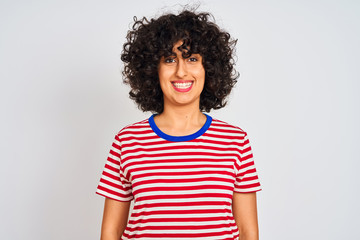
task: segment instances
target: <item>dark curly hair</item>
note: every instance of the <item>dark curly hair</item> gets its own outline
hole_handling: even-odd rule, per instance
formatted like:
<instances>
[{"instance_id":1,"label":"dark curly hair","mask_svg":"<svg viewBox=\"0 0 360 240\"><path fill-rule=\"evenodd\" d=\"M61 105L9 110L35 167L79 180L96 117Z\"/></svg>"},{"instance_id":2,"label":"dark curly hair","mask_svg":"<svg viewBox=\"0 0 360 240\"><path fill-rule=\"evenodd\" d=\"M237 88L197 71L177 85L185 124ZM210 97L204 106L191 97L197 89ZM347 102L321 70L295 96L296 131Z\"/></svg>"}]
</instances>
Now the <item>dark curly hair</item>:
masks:
<instances>
[{"instance_id":1,"label":"dark curly hair","mask_svg":"<svg viewBox=\"0 0 360 240\"><path fill-rule=\"evenodd\" d=\"M206 12L196 13L194 11L184 10L178 15L170 14L163 15L156 19L150 19L150 21L144 16L140 21L134 16L134 23L126 38L127 42L123 46L121 58L125 65L123 72L124 79L124 83L129 84L131 88L129 94L131 99L135 100L139 108L143 111L150 111L154 113L161 113L164 107L163 96L159 81L158 70L159 63L162 56L167 57L174 54L172 50L175 43L182 39L183 43L178 49L182 52L182 56L186 58L190 57L192 53L197 53L201 55L203 60L202 63L205 70L205 81L204 88L200 96L200 110L208 112L212 109L220 109L226 105L226 98L230 93L240 74L233 68L234 62L233 56L235 47L237 40L233 40L229 33L221 30L210 18L214 19L212 15Z\"/></svg>"}]
</instances>

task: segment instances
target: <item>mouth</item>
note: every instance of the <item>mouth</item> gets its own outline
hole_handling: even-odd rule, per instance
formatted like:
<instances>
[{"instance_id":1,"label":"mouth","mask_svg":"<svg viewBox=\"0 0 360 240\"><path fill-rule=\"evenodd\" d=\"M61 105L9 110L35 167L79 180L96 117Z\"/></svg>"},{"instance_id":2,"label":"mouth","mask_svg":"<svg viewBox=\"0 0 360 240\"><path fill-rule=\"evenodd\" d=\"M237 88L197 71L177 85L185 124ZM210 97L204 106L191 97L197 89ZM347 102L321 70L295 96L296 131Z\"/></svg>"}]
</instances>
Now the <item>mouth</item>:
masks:
<instances>
[{"instance_id":1,"label":"mouth","mask_svg":"<svg viewBox=\"0 0 360 240\"><path fill-rule=\"evenodd\" d=\"M193 85L194 81L190 81L186 80L187 81L172 81L171 83L175 90L179 92L186 92L190 91Z\"/></svg>"}]
</instances>

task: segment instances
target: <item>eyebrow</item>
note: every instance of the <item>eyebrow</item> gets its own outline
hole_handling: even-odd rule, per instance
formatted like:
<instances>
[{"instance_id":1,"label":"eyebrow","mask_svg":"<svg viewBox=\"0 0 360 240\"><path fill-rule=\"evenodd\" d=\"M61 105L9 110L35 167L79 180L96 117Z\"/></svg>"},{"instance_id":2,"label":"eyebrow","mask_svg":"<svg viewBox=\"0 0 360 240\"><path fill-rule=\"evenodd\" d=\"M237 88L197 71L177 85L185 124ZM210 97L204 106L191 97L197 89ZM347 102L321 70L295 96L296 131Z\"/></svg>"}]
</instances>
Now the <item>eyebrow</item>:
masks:
<instances>
[{"instance_id":1,"label":"eyebrow","mask_svg":"<svg viewBox=\"0 0 360 240\"><path fill-rule=\"evenodd\" d=\"M171 53L173 54L160 56L165 58L170 57L179 57L177 56L179 55L174 52ZM189 56L189 57L185 57L188 58L192 56L195 55L197 55L202 57L203 56L199 53L191 53ZM182 52L178 54L181 56L182 58Z\"/></svg>"}]
</instances>

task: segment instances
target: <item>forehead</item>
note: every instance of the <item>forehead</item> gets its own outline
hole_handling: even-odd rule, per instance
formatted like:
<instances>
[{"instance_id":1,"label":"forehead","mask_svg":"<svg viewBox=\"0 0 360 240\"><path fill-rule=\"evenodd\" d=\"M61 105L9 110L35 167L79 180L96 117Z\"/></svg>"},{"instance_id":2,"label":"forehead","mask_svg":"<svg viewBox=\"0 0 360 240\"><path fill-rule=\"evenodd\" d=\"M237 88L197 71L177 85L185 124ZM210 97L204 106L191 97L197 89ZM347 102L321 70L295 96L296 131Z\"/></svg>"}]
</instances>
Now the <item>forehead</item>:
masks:
<instances>
[{"instance_id":1,"label":"forehead","mask_svg":"<svg viewBox=\"0 0 360 240\"><path fill-rule=\"evenodd\" d=\"M186 39L184 40L179 40L174 43L172 48L171 51L169 51L170 49L164 52L163 56L167 57L170 56L182 56L183 58L187 58L194 54L198 54L201 55L200 53L196 51L192 51L191 46L191 41L190 39Z\"/></svg>"},{"instance_id":2,"label":"forehead","mask_svg":"<svg viewBox=\"0 0 360 240\"><path fill-rule=\"evenodd\" d=\"M183 43L185 41L182 40L180 40L176 42L173 46L173 50L178 50L178 46L179 48Z\"/></svg>"},{"instance_id":3,"label":"forehead","mask_svg":"<svg viewBox=\"0 0 360 240\"><path fill-rule=\"evenodd\" d=\"M183 47L182 48L183 42L184 41L180 40L174 44L172 50L172 55L176 54L177 55L182 55L183 53L187 54L185 53L189 52L189 46Z\"/></svg>"}]
</instances>

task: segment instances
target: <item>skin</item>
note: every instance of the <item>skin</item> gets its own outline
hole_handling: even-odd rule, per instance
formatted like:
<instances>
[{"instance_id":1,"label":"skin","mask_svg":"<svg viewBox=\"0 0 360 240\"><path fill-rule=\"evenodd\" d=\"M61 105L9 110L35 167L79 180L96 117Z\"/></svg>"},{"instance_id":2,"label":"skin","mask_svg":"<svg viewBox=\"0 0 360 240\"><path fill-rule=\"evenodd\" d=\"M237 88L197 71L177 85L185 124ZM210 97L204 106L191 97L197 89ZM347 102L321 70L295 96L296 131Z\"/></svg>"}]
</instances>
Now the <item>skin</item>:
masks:
<instances>
[{"instance_id":1,"label":"skin","mask_svg":"<svg viewBox=\"0 0 360 240\"><path fill-rule=\"evenodd\" d=\"M101 240L119 240L121 236L125 229L128 219L129 210L131 202L123 202L115 200L109 198L105 198L103 217L102 223L101 234Z\"/></svg>"},{"instance_id":2,"label":"skin","mask_svg":"<svg viewBox=\"0 0 360 240\"><path fill-rule=\"evenodd\" d=\"M206 116L200 112L199 106L200 102L200 95L203 89L205 81L205 70L202 64L202 58L200 54L194 54L187 59L182 58L181 53L177 48L182 44L182 41L178 41L173 47L173 51L177 55L166 58L163 57L160 61L158 69L160 85L164 96L164 109L162 113L154 117L154 120L157 126L165 133L174 136L182 136L192 134L201 128L206 123ZM193 81L193 85L190 91L186 92L179 92L175 90L171 82L178 80L189 80Z\"/></svg>"},{"instance_id":3,"label":"skin","mask_svg":"<svg viewBox=\"0 0 360 240\"><path fill-rule=\"evenodd\" d=\"M181 53L177 48L183 43L180 41L174 45L173 51L177 54L168 58L163 57L160 61L158 69L160 85L164 95L164 111L160 114L154 117L154 121L161 131L169 135L176 136L182 136L191 134L199 130L206 123L206 116L199 110L200 100L200 95L204 86L205 80L205 70L202 64L202 57L198 54L194 54L187 59L182 58ZM234 192L233 197L232 209L235 221L239 229L240 240L258 240L258 228L256 198L256 193L240 193ZM127 224L130 202L122 202L106 198L104 206L104 211L101 234L101 240L119 240ZM182 92L176 91L171 82L177 80L191 80L193 83L191 90L187 92Z\"/></svg>"},{"instance_id":4,"label":"skin","mask_svg":"<svg viewBox=\"0 0 360 240\"><path fill-rule=\"evenodd\" d=\"M232 209L234 218L239 230L239 240L259 240L258 226L257 213L257 208L256 193L242 193L234 192L233 196Z\"/></svg>"}]
</instances>

